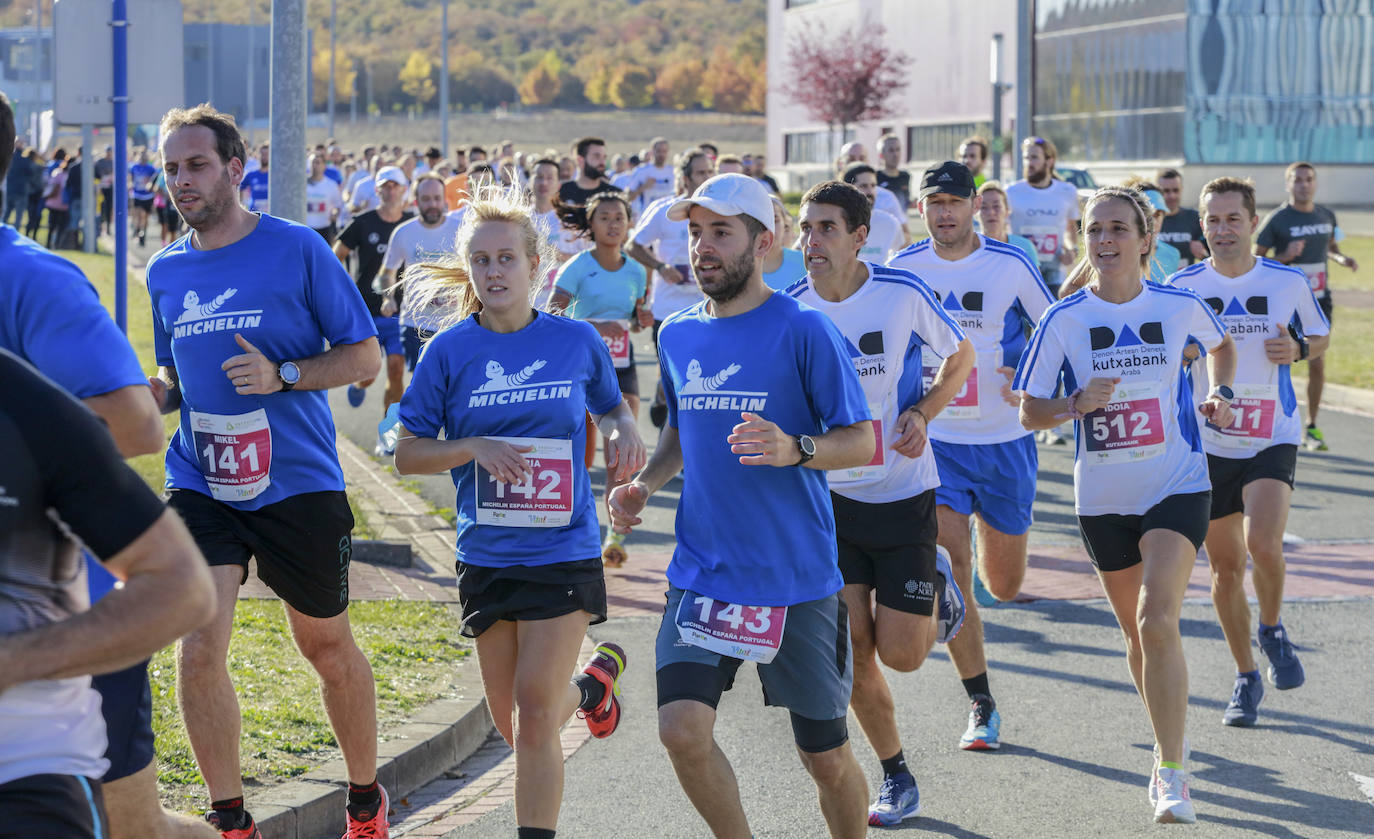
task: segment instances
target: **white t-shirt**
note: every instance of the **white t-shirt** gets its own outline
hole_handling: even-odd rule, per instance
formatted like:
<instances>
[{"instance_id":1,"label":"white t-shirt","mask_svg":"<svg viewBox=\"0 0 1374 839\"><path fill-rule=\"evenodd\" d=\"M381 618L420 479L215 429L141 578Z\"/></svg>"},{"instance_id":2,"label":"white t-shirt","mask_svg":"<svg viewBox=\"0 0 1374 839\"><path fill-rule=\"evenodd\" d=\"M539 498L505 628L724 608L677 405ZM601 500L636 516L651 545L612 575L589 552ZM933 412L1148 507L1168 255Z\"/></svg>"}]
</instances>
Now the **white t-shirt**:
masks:
<instances>
[{"instance_id":1,"label":"white t-shirt","mask_svg":"<svg viewBox=\"0 0 1374 839\"><path fill-rule=\"evenodd\" d=\"M658 272L654 272L651 308L655 320L664 320L676 312L702 301L703 295L689 269L688 223L684 221L673 221L667 218L667 212L675 200L674 194L659 199L647 207L630 235L631 241L646 248L652 248L660 261L676 267L686 281L680 284L667 281Z\"/></svg>"},{"instance_id":2,"label":"white t-shirt","mask_svg":"<svg viewBox=\"0 0 1374 839\"><path fill-rule=\"evenodd\" d=\"M370 210L377 209L380 204L374 177L367 177L358 183L350 197L350 204L363 204L356 211L352 211L353 215L358 216Z\"/></svg>"},{"instance_id":3,"label":"white t-shirt","mask_svg":"<svg viewBox=\"0 0 1374 839\"><path fill-rule=\"evenodd\" d=\"M332 211L343 208L342 196L338 185L333 180L322 176L318 182L306 182L306 225L316 229L328 227L332 219Z\"/></svg>"},{"instance_id":4,"label":"white t-shirt","mask_svg":"<svg viewBox=\"0 0 1374 839\"><path fill-rule=\"evenodd\" d=\"M1061 265L1058 261L1058 255L1063 246L1068 222L1079 218L1077 191L1073 184L1053 178L1047 187L1036 188L1023 178L1006 187L1007 199L1012 209L1009 220L1012 233L1026 237L1035 245L1041 270L1049 277L1058 277Z\"/></svg>"},{"instance_id":5,"label":"white t-shirt","mask_svg":"<svg viewBox=\"0 0 1374 839\"><path fill-rule=\"evenodd\" d=\"M905 223L907 216L907 208L902 206L901 201L897 198L896 194L882 186L877 186L874 202L874 208L890 214L901 223Z\"/></svg>"},{"instance_id":6,"label":"white t-shirt","mask_svg":"<svg viewBox=\"0 0 1374 839\"><path fill-rule=\"evenodd\" d=\"M1231 279L1215 271L1209 258L1171 276L1168 283L1196 292L1218 316L1237 346L1237 365L1233 387L1236 398L1231 407L1237 419L1224 433L1205 421L1200 432L1206 453L1229 458L1248 458L1273 445L1300 444L1304 432L1288 364L1278 365L1269 361L1263 345L1266 339L1287 334L1287 325L1298 319L1306 336L1329 335L1329 326L1302 271L1269 259L1257 258L1254 267L1245 274ZM1195 400L1204 400L1211 389L1205 358L1191 365Z\"/></svg>"},{"instance_id":7,"label":"white t-shirt","mask_svg":"<svg viewBox=\"0 0 1374 839\"><path fill-rule=\"evenodd\" d=\"M900 454L890 448L899 436L895 426L900 412L920 401L925 389L920 375L906 375L907 369L920 366L923 347L943 358L954 353L965 336L927 285L909 272L867 262L869 278L854 294L840 302L826 301L816 292L808 275L787 290L792 297L826 314L843 334L880 434L880 444L872 462L861 468L827 472L832 491L862 503L885 503L910 498L940 485L937 468L930 445L915 460Z\"/></svg>"},{"instance_id":8,"label":"white t-shirt","mask_svg":"<svg viewBox=\"0 0 1374 839\"><path fill-rule=\"evenodd\" d=\"M638 169L629 170L609 176L610 183L616 188L627 193L632 187L637 174Z\"/></svg>"},{"instance_id":9,"label":"white t-shirt","mask_svg":"<svg viewBox=\"0 0 1374 839\"><path fill-rule=\"evenodd\" d=\"M638 200L638 209L642 210L654 202L665 197L672 197L675 193L675 171L673 165L656 166L645 164L635 169L629 190L637 189L642 185L648 184Z\"/></svg>"},{"instance_id":10,"label":"white t-shirt","mask_svg":"<svg viewBox=\"0 0 1374 839\"><path fill-rule=\"evenodd\" d=\"M1168 496L1201 492L1211 487L1199 432L1199 418L1182 360L1183 348L1192 341L1211 351L1225 339L1225 328L1201 298L1186 290L1142 282L1142 292L1121 305L1104 301L1087 287L1052 305L1042 317L1018 369L1013 387L1035 398L1052 398L1066 362L1065 389L1071 392L1095 377L1121 377L1112 403L1075 422L1075 512L1086 517L1107 514L1141 515Z\"/></svg>"},{"instance_id":11,"label":"white t-shirt","mask_svg":"<svg viewBox=\"0 0 1374 839\"><path fill-rule=\"evenodd\" d=\"M884 264L903 245L903 235L899 220L890 214L876 208L872 211L867 240L858 253L860 261Z\"/></svg>"},{"instance_id":12,"label":"white t-shirt","mask_svg":"<svg viewBox=\"0 0 1374 839\"><path fill-rule=\"evenodd\" d=\"M1039 271L1018 247L979 236L979 247L963 259L952 261L941 258L928 238L909 247L894 256L888 265L912 272L924 280L940 300L945 311L958 323L977 351L977 361L964 388L930 424L930 439L957 444L997 444L1019 439L1029 434L1020 423L1019 410L1002 399L1001 388L1007 379L997 368L1015 368L1026 345L1023 317L1035 323L1055 301L1041 279ZM929 386L939 365L939 360L927 357L923 373Z\"/></svg>"},{"instance_id":13,"label":"white t-shirt","mask_svg":"<svg viewBox=\"0 0 1374 839\"><path fill-rule=\"evenodd\" d=\"M444 254L454 253L456 238L461 222L450 214L444 217L439 224L432 228L425 226L419 217L412 218L397 226L392 232L382 264L382 270L400 270L403 266L422 263ZM410 309L408 297L403 293L399 315L401 325L433 331L439 327L440 307L430 307L421 312L416 312ZM404 292L404 272L400 278Z\"/></svg>"}]
</instances>

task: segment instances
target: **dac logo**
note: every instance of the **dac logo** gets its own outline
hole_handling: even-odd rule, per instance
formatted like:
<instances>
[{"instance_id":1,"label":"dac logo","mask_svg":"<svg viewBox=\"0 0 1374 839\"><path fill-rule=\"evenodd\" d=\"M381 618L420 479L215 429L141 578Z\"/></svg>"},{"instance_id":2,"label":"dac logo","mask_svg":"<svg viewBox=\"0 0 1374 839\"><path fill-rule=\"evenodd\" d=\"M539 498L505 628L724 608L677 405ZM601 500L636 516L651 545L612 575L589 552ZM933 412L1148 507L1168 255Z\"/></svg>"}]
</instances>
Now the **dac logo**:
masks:
<instances>
[{"instance_id":1,"label":"dac logo","mask_svg":"<svg viewBox=\"0 0 1374 839\"><path fill-rule=\"evenodd\" d=\"M1218 297L1208 297L1205 301L1217 315L1227 317L1251 315L1262 316L1268 315L1268 296L1250 296L1242 306L1238 299L1233 297L1229 304L1224 304L1223 299Z\"/></svg>"},{"instance_id":2,"label":"dac logo","mask_svg":"<svg viewBox=\"0 0 1374 839\"><path fill-rule=\"evenodd\" d=\"M943 308L949 311L983 312L983 291L969 291L957 300L952 292L948 294L943 302Z\"/></svg>"},{"instance_id":3,"label":"dac logo","mask_svg":"<svg viewBox=\"0 0 1374 839\"><path fill-rule=\"evenodd\" d=\"M1128 325L1123 325L1120 335L1108 326L1091 327L1090 331L1092 350L1097 351L1117 347L1137 346L1145 344L1161 345L1165 343L1161 321L1153 321L1140 324L1134 332Z\"/></svg>"}]
</instances>

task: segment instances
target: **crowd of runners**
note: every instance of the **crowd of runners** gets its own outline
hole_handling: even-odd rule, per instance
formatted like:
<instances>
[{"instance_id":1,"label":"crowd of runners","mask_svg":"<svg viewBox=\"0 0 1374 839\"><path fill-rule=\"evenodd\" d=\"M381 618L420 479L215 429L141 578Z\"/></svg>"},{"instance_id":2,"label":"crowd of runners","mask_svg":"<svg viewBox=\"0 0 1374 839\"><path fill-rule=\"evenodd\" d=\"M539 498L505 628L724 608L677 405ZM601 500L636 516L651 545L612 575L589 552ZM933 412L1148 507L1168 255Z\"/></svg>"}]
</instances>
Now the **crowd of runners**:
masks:
<instances>
[{"instance_id":1,"label":"crowd of runners","mask_svg":"<svg viewBox=\"0 0 1374 839\"><path fill-rule=\"evenodd\" d=\"M625 650L605 642L579 667L582 638L608 614L604 568L632 561L633 533L651 496L681 476L673 553L655 651L659 735L683 789L714 836L751 836L732 766L713 736L718 703L745 661L755 662L767 705L784 707L831 836L850 837L915 816L922 804L882 667L912 672L942 643L970 700L961 749L998 750L1005 711L994 698L978 605L1016 598L1026 571L1041 441L1073 444L1075 502L1082 539L1124 635L1129 671L1156 737L1148 804L1156 822L1193 822L1184 727L1189 685L1178 616L1189 574L1205 543L1217 616L1238 668L1223 724L1253 726L1264 691L1252 631L1278 690L1302 686L1305 674L1282 618L1284 529L1300 445L1327 447L1316 423L1331 314L1327 261L1353 269L1331 211L1315 204L1316 169L1298 162L1287 170L1289 200L1260 224L1252 184L1229 176L1207 182L1190 210L1179 171L1098 190L1085 200L1055 174L1055 144L1032 137L1021 148L1025 179L1003 185L984 177L988 143L975 136L918 175L903 170L900 138L844 147L833 177L805 191L795 219L759 159L652 139L640 157L607 159L605 142L592 136L533 155L508 142L419 155L381 146L350 156L329 142L311 151L304 224L267 214L269 146L249 152L231 118L205 105L166 114L157 152L136 155L133 230L141 240L159 195L174 210L146 272L158 373L150 379L81 272L8 225L0 227L6 281L0 330L1 421L19 450L0 465L0 802L13 814L0 836L261 836L243 797L239 707L226 662L238 593L254 556L261 579L283 600L295 642L315 671L348 774L345 837L386 837L389 796L378 783L373 675L346 618L352 526L326 391L346 387L353 408L385 376L377 451L405 474L450 472L456 491L456 566L463 634L475 640L488 708L516 758L515 818L521 839L554 837L564 786L559 729L576 713L599 739L617 731ZM204 822L162 811L157 795L146 656L179 638L178 687L183 718L212 806ZM166 497L160 501L120 459L166 449ZM881 762L883 782L871 791L849 743L849 709ZM642 392L631 333L652 330L658 381ZM19 171L12 112L0 96L0 170ZM1290 370L1309 365L1305 429ZM590 472L601 440L607 495L594 500ZM647 446L636 424L642 396L659 437ZM1242 582L1250 564L1260 613L1253 623ZM929 235L912 242L912 209ZM180 418L169 444L160 415Z\"/></svg>"}]
</instances>

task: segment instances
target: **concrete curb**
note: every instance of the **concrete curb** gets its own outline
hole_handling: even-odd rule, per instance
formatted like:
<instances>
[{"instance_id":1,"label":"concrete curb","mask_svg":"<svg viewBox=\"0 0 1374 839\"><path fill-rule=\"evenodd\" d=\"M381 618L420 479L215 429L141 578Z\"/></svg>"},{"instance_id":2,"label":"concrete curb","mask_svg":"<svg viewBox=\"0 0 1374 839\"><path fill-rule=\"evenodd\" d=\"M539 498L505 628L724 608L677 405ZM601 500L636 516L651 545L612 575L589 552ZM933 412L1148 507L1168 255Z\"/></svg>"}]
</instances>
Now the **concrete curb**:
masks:
<instances>
[{"instance_id":1,"label":"concrete curb","mask_svg":"<svg viewBox=\"0 0 1374 839\"><path fill-rule=\"evenodd\" d=\"M1367 415L1374 415L1374 390L1329 383L1323 386L1321 408ZM1306 405L1306 395L1307 379L1294 376L1292 382L1300 403Z\"/></svg>"},{"instance_id":2,"label":"concrete curb","mask_svg":"<svg viewBox=\"0 0 1374 839\"><path fill-rule=\"evenodd\" d=\"M458 677L459 698L432 702L410 717L409 721L388 731L378 745L378 779L395 803L457 765L477 750L494 730L476 666L462 670ZM342 434L336 443L348 486L359 494L356 500L381 539L411 543L416 565L428 566L435 574L452 574L452 536L444 532L451 529L446 521L429 513L428 507ZM251 808L264 839L332 839L342 833L347 776L341 757L286 783L250 792Z\"/></svg>"}]
</instances>

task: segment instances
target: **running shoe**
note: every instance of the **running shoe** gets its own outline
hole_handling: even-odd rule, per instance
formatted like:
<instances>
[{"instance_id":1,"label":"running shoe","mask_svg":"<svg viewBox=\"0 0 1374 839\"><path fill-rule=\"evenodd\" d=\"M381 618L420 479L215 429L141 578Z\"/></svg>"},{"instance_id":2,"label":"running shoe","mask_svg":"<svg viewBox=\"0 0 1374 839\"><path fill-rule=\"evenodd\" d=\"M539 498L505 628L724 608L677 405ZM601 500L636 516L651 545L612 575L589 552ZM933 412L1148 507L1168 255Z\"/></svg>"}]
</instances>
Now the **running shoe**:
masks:
<instances>
[{"instance_id":1,"label":"running shoe","mask_svg":"<svg viewBox=\"0 0 1374 839\"><path fill-rule=\"evenodd\" d=\"M943 546L937 546L937 560L936 569L945 582L944 595L940 598L937 615L938 624L937 639L940 643L947 643L956 637L962 626L966 609L963 596L954 579L948 552Z\"/></svg>"},{"instance_id":2,"label":"running shoe","mask_svg":"<svg viewBox=\"0 0 1374 839\"><path fill-rule=\"evenodd\" d=\"M1158 823L1195 823L1196 817L1191 800L1186 772L1181 769L1159 768L1156 782L1157 796L1155 807L1154 821Z\"/></svg>"},{"instance_id":3,"label":"running shoe","mask_svg":"<svg viewBox=\"0 0 1374 839\"><path fill-rule=\"evenodd\" d=\"M1304 442L1306 448L1310 450L1319 451L1328 451L1328 446L1320 429L1314 426L1308 426L1306 430Z\"/></svg>"},{"instance_id":4,"label":"running shoe","mask_svg":"<svg viewBox=\"0 0 1374 839\"><path fill-rule=\"evenodd\" d=\"M914 817L920 813L920 797L916 781L912 775L906 772L886 776L881 784L877 797L869 809L868 824L874 827L894 826L906 819Z\"/></svg>"},{"instance_id":5,"label":"running shoe","mask_svg":"<svg viewBox=\"0 0 1374 839\"><path fill-rule=\"evenodd\" d=\"M1162 758L1158 743L1153 746L1153 761L1152 770L1148 786L1148 797L1151 805L1156 805L1158 798L1157 780ZM1184 752L1182 765L1186 768L1190 759L1191 752L1189 741L1185 738L1183 746Z\"/></svg>"},{"instance_id":6,"label":"running shoe","mask_svg":"<svg viewBox=\"0 0 1374 839\"><path fill-rule=\"evenodd\" d=\"M1259 645L1270 663L1269 676L1271 682L1278 690L1287 690L1299 687L1305 683L1305 671L1297 656L1285 627L1281 623L1271 629L1261 629L1258 634Z\"/></svg>"},{"instance_id":7,"label":"running shoe","mask_svg":"<svg viewBox=\"0 0 1374 839\"><path fill-rule=\"evenodd\" d=\"M346 811L347 823L346 831L342 839L389 839L389 824L388 820L389 806L389 797L384 787L379 784L378 788L381 794L380 802L375 812L361 812L358 819Z\"/></svg>"},{"instance_id":8,"label":"running shoe","mask_svg":"<svg viewBox=\"0 0 1374 839\"><path fill-rule=\"evenodd\" d=\"M350 384L346 390L347 400L350 405L355 408L359 407L363 404L366 394L366 389L355 384Z\"/></svg>"},{"instance_id":9,"label":"running shoe","mask_svg":"<svg viewBox=\"0 0 1374 839\"><path fill-rule=\"evenodd\" d=\"M206 816L206 820L214 829L218 831L223 839L263 839L262 835L251 815L249 815L247 827L242 828L225 830L220 828L218 813L212 810Z\"/></svg>"},{"instance_id":10,"label":"running shoe","mask_svg":"<svg viewBox=\"0 0 1374 839\"><path fill-rule=\"evenodd\" d=\"M1258 707L1264 695L1263 681L1257 675L1252 679L1243 674L1237 674L1231 699L1224 713L1223 721L1226 726L1249 727L1257 723Z\"/></svg>"},{"instance_id":11,"label":"running shoe","mask_svg":"<svg viewBox=\"0 0 1374 839\"><path fill-rule=\"evenodd\" d=\"M626 535L618 533L613 530L608 530L607 536L602 547L602 556L603 562L607 567L618 568L624 565L629 557L623 543Z\"/></svg>"},{"instance_id":12,"label":"running shoe","mask_svg":"<svg viewBox=\"0 0 1374 839\"><path fill-rule=\"evenodd\" d=\"M984 608L997 606L1000 602L984 585L976 569L974 569L973 575L974 595L977 605Z\"/></svg>"},{"instance_id":13,"label":"running shoe","mask_svg":"<svg viewBox=\"0 0 1374 839\"><path fill-rule=\"evenodd\" d=\"M1000 716L991 697L980 694L973 697L968 726L960 742L960 748L964 750L996 750L1000 748Z\"/></svg>"},{"instance_id":14,"label":"running shoe","mask_svg":"<svg viewBox=\"0 0 1374 839\"><path fill-rule=\"evenodd\" d=\"M605 687L605 698L600 706L590 711L577 710L577 716L585 720L592 735L598 738L609 737L618 727L621 717L621 703L619 697L619 679L626 668L627 658L622 648L613 643L606 642L597 646L592 657L582 672L591 675Z\"/></svg>"}]
</instances>

